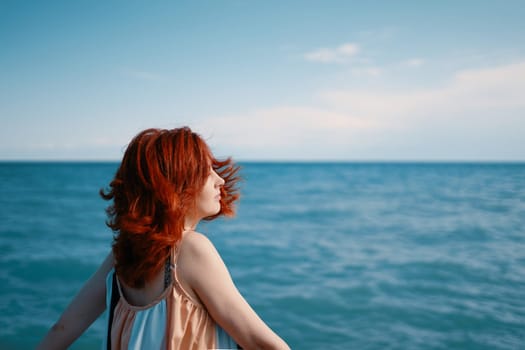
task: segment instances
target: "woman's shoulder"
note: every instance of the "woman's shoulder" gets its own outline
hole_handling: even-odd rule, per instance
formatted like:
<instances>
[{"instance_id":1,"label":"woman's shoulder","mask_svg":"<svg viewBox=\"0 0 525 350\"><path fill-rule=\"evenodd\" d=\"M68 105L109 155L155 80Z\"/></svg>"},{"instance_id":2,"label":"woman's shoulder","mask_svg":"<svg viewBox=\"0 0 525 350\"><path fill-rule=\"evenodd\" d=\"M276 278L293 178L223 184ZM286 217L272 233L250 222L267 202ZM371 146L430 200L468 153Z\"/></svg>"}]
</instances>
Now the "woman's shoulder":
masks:
<instances>
[{"instance_id":1,"label":"woman's shoulder","mask_svg":"<svg viewBox=\"0 0 525 350\"><path fill-rule=\"evenodd\" d=\"M179 250L177 261L178 269L190 284L213 270L218 266L225 265L211 240L204 234L194 231L189 231L184 234Z\"/></svg>"},{"instance_id":2,"label":"woman's shoulder","mask_svg":"<svg viewBox=\"0 0 525 350\"><path fill-rule=\"evenodd\" d=\"M211 253L216 254L217 252L215 247L209 238L205 235L199 232L195 231L187 231L184 235L180 247L180 255L190 255L194 258L202 258L207 256Z\"/></svg>"},{"instance_id":3,"label":"woman's shoulder","mask_svg":"<svg viewBox=\"0 0 525 350\"><path fill-rule=\"evenodd\" d=\"M224 265L220 256L210 239L203 234L194 231L184 233L179 250L176 265L176 272L178 280L184 290L187 290L191 299L196 300L201 304L204 304L199 296L202 292L202 287L204 281L210 278L210 274L222 265ZM201 293L198 292L200 289Z\"/></svg>"}]
</instances>

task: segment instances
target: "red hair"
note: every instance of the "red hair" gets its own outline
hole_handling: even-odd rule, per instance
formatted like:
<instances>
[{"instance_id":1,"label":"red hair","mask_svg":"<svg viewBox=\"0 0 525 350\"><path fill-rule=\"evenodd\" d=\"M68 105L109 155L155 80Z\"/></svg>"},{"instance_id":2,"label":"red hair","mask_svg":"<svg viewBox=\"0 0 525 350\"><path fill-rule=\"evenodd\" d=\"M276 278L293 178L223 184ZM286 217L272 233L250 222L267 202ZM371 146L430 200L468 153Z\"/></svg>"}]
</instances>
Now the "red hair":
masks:
<instances>
[{"instance_id":1,"label":"red hair","mask_svg":"<svg viewBox=\"0 0 525 350\"><path fill-rule=\"evenodd\" d=\"M181 239L184 228L184 219L192 207L210 172L210 165L225 182L221 189L220 211L216 215L204 219L210 220L222 215L234 216L233 204L239 197L237 186L239 179L237 175L239 168L230 158L220 161L214 158L209 148L200 136L187 127L169 130L161 129L147 129L135 136L127 148L120 166L107 191L100 189L100 195L106 200L114 200L106 210L108 216L107 225L114 231L113 250L116 272L124 283L134 288L140 288L153 278L164 265L174 244Z\"/></svg>"}]
</instances>

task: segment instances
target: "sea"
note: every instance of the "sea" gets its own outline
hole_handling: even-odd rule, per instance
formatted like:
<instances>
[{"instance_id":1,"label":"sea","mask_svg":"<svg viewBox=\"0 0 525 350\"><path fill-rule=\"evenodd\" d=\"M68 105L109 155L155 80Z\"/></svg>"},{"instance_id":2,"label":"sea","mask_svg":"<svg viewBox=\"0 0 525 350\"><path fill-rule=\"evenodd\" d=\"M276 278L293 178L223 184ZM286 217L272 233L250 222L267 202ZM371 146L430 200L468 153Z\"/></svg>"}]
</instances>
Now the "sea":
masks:
<instances>
[{"instance_id":1,"label":"sea","mask_svg":"<svg viewBox=\"0 0 525 350\"><path fill-rule=\"evenodd\" d=\"M525 349L525 163L351 162L347 163L313 162L241 162L241 195L236 217L200 223L198 230L209 237L223 258L238 289L262 319L294 349ZM108 204L97 192L109 184L118 166L117 162L1 162L0 167L0 349L33 349L109 251L113 234L105 224L105 208ZM104 334L104 314L72 345L70 349L100 349Z\"/></svg>"}]
</instances>

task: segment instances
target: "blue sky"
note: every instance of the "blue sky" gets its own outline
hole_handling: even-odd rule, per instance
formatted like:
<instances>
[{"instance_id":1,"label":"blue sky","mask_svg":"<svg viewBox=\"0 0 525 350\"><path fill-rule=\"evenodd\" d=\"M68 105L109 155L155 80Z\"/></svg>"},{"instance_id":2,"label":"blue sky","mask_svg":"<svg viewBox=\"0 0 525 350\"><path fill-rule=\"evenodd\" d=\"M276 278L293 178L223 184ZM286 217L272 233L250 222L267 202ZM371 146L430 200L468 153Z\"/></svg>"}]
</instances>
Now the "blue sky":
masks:
<instances>
[{"instance_id":1,"label":"blue sky","mask_svg":"<svg viewBox=\"0 0 525 350\"><path fill-rule=\"evenodd\" d=\"M218 156L232 155L240 160L525 160L525 2L519 1L344 1L18 1L0 1L0 159L42 159L119 160L128 141L139 131L148 127L171 128L187 124L206 138Z\"/></svg>"}]
</instances>

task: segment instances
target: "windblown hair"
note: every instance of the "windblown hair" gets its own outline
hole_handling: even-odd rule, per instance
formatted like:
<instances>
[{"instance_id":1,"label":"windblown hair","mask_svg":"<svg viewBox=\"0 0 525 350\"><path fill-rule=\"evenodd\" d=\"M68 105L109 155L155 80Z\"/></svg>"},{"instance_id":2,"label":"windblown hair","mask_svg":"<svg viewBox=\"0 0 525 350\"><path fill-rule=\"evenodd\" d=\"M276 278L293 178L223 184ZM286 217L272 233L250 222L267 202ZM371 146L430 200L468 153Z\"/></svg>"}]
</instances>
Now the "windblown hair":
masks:
<instances>
[{"instance_id":1,"label":"windblown hair","mask_svg":"<svg viewBox=\"0 0 525 350\"><path fill-rule=\"evenodd\" d=\"M239 168L230 158L220 161L214 158L209 148L200 136L187 127L169 130L161 129L148 129L139 133L129 144L114 178L106 190L100 189L100 195L106 200L113 200L106 210L108 216L107 225L114 231L113 250L116 272L124 283L134 288L143 288L164 265L174 244L181 239L184 228L184 220L189 211L194 207L196 197L203 187L210 172L210 166L226 181L221 189L220 210L217 214L204 219L210 220L222 215L234 216L234 203L239 197L237 185L240 178L237 175Z\"/></svg>"}]
</instances>

